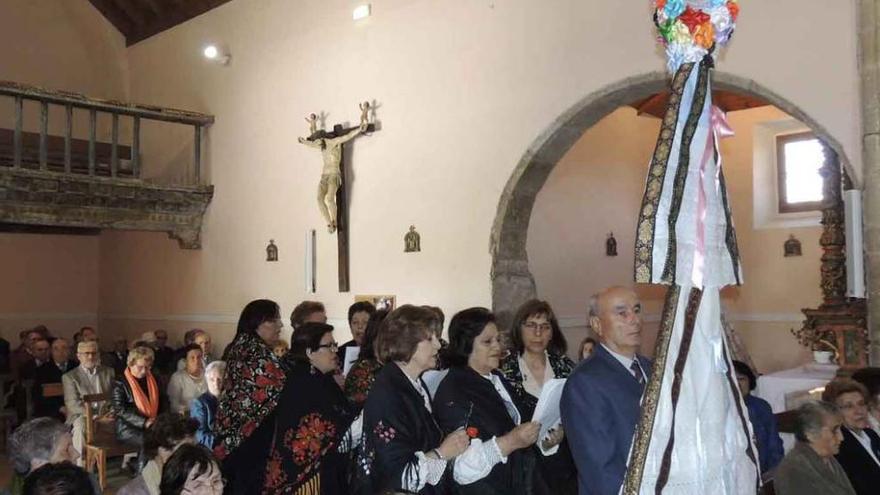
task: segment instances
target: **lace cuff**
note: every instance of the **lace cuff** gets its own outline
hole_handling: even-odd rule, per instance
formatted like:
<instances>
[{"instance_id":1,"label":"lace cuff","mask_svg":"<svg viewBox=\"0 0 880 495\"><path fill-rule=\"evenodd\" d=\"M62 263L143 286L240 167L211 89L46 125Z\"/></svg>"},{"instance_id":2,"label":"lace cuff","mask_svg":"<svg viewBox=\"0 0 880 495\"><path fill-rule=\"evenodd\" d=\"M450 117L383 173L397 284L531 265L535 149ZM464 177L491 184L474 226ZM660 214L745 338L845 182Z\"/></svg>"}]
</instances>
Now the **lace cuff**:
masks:
<instances>
[{"instance_id":1,"label":"lace cuff","mask_svg":"<svg viewBox=\"0 0 880 495\"><path fill-rule=\"evenodd\" d=\"M437 485L441 480L447 467L447 461L443 460L430 458L423 452L415 452L417 460L410 463L411 469L405 469L402 475L401 486L405 491L420 492L426 484Z\"/></svg>"}]
</instances>

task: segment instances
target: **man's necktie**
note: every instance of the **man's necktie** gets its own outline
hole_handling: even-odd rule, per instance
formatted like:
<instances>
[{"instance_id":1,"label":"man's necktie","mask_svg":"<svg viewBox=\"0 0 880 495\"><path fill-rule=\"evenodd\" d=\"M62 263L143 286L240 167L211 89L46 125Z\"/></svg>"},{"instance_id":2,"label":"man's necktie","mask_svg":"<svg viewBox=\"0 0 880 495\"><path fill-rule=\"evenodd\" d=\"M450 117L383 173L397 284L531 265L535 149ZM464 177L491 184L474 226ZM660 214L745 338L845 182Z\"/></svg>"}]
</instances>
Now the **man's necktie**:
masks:
<instances>
[{"instance_id":1,"label":"man's necktie","mask_svg":"<svg viewBox=\"0 0 880 495\"><path fill-rule=\"evenodd\" d=\"M641 367L637 357L633 359L630 369L634 372L634 375L639 384L639 385L643 386L645 383L645 378Z\"/></svg>"}]
</instances>

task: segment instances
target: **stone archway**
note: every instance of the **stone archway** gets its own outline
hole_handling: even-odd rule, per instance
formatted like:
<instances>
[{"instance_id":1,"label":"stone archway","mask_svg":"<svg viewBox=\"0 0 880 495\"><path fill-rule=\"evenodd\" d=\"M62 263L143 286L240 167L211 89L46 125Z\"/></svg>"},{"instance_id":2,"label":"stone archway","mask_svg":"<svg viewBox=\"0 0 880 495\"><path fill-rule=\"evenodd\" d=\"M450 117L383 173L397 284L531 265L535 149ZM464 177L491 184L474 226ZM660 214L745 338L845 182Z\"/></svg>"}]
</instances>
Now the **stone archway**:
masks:
<instances>
[{"instance_id":1,"label":"stone archway","mask_svg":"<svg viewBox=\"0 0 880 495\"><path fill-rule=\"evenodd\" d=\"M567 151L573 146L586 130L620 106L645 98L666 88L669 78L667 73L658 71L631 77L605 87L585 97L554 121L531 145L520 160L508 181L499 202L490 238L492 294L493 308L502 326L506 328L512 317L511 312L524 301L536 296L535 281L529 269L526 245L528 228L535 199L552 170ZM808 126L816 135L837 152L842 164L853 177L851 166L840 143L818 123L795 105L781 96L753 81L727 73L715 71L713 75L713 88L756 96L765 100Z\"/></svg>"}]
</instances>

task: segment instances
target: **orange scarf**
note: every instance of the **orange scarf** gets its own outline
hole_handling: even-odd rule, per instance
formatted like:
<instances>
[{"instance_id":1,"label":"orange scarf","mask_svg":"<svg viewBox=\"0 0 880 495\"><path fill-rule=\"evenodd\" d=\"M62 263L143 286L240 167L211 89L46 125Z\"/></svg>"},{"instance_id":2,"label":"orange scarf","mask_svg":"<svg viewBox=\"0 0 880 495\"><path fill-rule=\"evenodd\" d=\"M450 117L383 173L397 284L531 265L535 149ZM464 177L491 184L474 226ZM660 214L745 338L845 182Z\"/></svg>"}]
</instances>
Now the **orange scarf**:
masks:
<instances>
[{"instance_id":1,"label":"orange scarf","mask_svg":"<svg viewBox=\"0 0 880 495\"><path fill-rule=\"evenodd\" d=\"M159 405L159 398L158 387L155 379L152 374L148 371L146 375L148 392L149 398L145 395L136 378L131 373L129 368L126 368L124 374L127 381L132 390L135 405L142 415L149 419L154 419L157 417Z\"/></svg>"}]
</instances>

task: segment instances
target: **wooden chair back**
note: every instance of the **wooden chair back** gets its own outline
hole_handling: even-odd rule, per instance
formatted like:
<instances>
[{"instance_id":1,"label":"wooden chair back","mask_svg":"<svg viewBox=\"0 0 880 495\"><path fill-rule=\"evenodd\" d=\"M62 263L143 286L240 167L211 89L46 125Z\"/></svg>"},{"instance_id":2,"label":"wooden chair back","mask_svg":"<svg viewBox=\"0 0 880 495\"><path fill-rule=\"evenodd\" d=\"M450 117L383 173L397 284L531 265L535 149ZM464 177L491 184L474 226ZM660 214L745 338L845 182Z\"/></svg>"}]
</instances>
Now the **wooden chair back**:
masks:
<instances>
[{"instance_id":1,"label":"wooden chair back","mask_svg":"<svg viewBox=\"0 0 880 495\"><path fill-rule=\"evenodd\" d=\"M795 431L795 425L797 418L797 410L789 410L774 415L777 423L778 431L781 433L789 433L793 434Z\"/></svg>"},{"instance_id":2,"label":"wooden chair back","mask_svg":"<svg viewBox=\"0 0 880 495\"><path fill-rule=\"evenodd\" d=\"M63 385L62 383L47 383L42 385L42 393L43 397L47 398L58 397L63 397L64 394Z\"/></svg>"},{"instance_id":3,"label":"wooden chair back","mask_svg":"<svg viewBox=\"0 0 880 495\"><path fill-rule=\"evenodd\" d=\"M106 488L106 466L108 457L115 457L138 453L139 447L124 443L116 439L115 432L115 421L98 419L97 415L101 410L101 404L110 400L110 393L102 393L83 395L84 409L84 437L85 465L86 471L91 472L93 467L97 466L99 483L102 490Z\"/></svg>"},{"instance_id":4,"label":"wooden chair back","mask_svg":"<svg viewBox=\"0 0 880 495\"><path fill-rule=\"evenodd\" d=\"M108 432L115 437L115 424L111 422L96 421L99 412L102 404L110 400L110 393L101 393L99 394L91 394L82 396L85 414L84 415L84 439L86 445L94 443L99 434L104 438Z\"/></svg>"}]
</instances>

